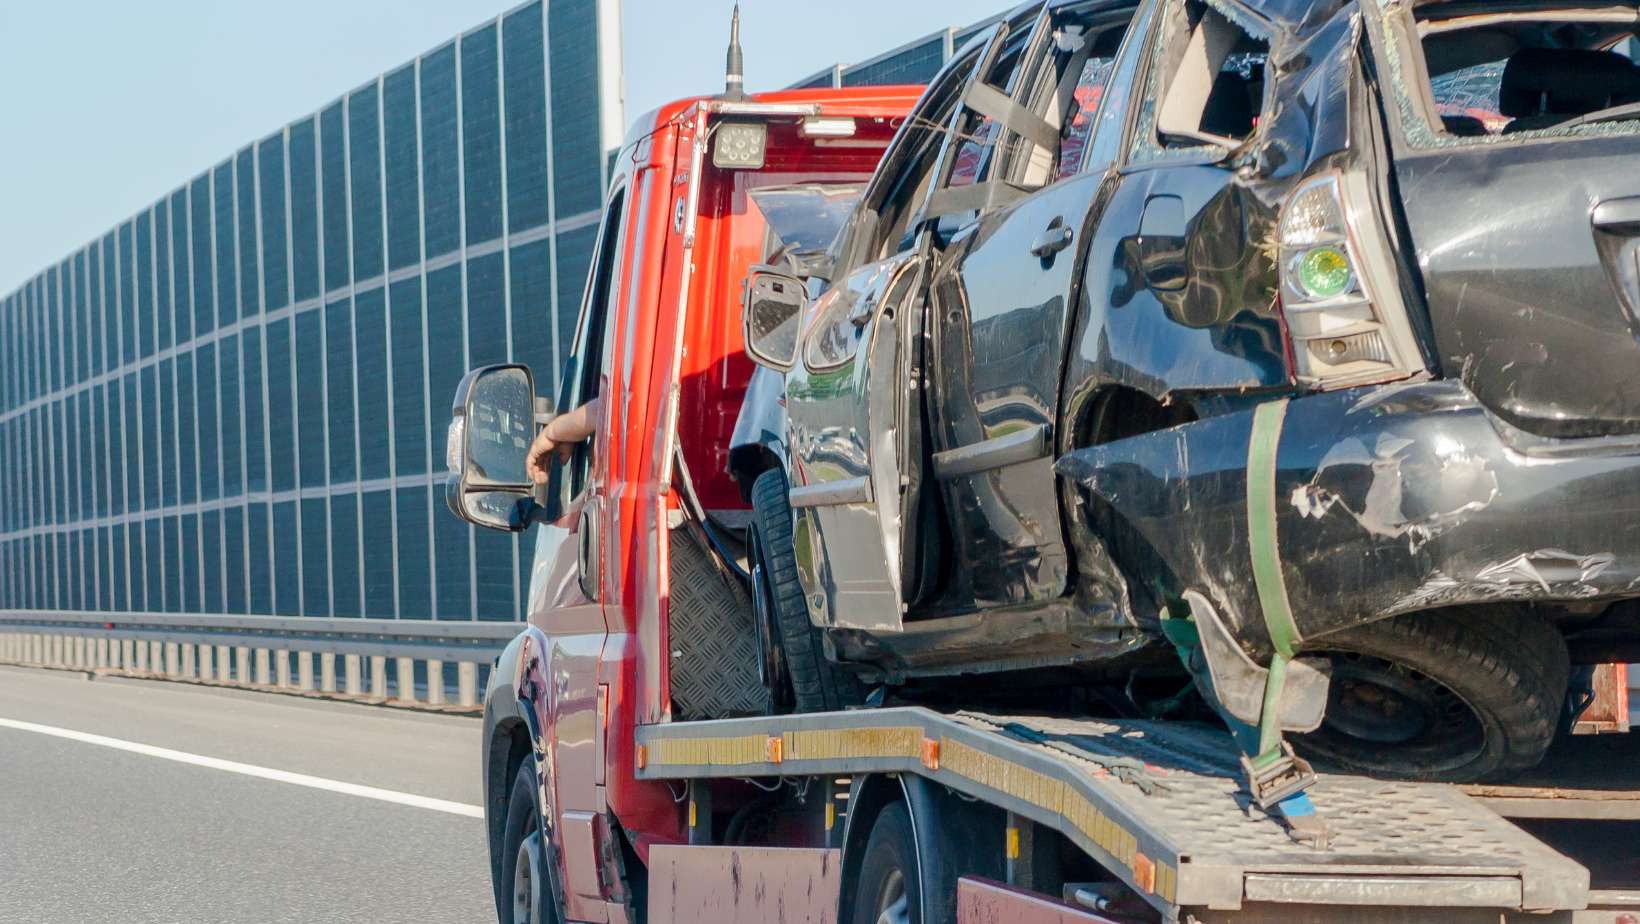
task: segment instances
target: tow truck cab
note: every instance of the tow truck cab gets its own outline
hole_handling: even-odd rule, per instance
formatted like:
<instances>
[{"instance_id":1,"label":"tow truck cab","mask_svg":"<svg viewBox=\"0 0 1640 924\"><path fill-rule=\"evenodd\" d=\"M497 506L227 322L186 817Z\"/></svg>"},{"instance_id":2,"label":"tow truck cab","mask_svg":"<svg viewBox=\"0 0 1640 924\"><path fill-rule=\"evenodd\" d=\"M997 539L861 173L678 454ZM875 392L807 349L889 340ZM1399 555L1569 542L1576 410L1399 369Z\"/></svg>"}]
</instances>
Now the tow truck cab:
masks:
<instances>
[{"instance_id":1,"label":"tow truck cab","mask_svg":"<svg viewBox=\"0 0 1640 924\"><path fill-rule=\"evenodd\" d=\"M475 524L518 531L536 524L526 627L496 662L485 697L483 784L493 880L502 921L510 921L519 887L578 921L615 921L642 907L640 873L653 845L683 842L685 821L668 785L635 779L634 727L674 718L717 718L761 712L767 704L745 592L734 571L742 566L736 538L748 507L727 467L732 430L754 367L742 349L741 286L749 268L782 251L825 249L921 87L794 91L677 101L639 119L616 154L598 241L566 366L555 380L544 370L496 366L470 373L457 393L451 430L450 508ZM580 406L600 398L596 434L557 464L547 489L531 492L522 475L523 454L537 422ZM539 821L520 835L520 813L507 811L519 799L533 800Z\"/></svg>"}]
</instances>

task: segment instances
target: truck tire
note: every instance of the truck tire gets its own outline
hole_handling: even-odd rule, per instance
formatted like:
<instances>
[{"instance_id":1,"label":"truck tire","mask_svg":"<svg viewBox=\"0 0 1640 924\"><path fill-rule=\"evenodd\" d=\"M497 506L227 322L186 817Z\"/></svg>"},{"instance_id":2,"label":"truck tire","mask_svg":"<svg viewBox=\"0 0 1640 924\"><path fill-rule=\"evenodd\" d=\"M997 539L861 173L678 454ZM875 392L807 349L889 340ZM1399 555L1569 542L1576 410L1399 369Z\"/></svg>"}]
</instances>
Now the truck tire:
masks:
<instances>
[{"instance_id":1,"label":"truck tire","mask_svg":"<svg viewBox=\"0 0 1640 924\"><path fill-rule=\"evenodd\" d=\"M560 897L562 891L557 882L557 868L551 843L542 825L537 799L538 788L532 758L526 757L514 777L503 827L503 865L501 882L505 890L499 910L501 924L558 924L562 921Z\"/></svg>"},{"instance_id":2,"label":"truck tire","mask_svg":"<svg viewBox=\"0 0 1640 924\"><path fill-rule=\"evenodd\" d=\"M861 858L848 924L919 924L923 921L921 903L921 887L915 837L909 812L903 802L895 801L878 814Z\"/></svg>"},{"instance_id":3,"label":"truck tire","mask_svg":"<svg viewBox=\"0 0 1640 924\"><path fill-rule=\"evenodd\" d=\"M1305 655L1324 654L1332 663L1332 681L1326 717L1318 731L1297 738L1297 746L1326 763L1369 775L1435 782L1469 782L1504 778L1539 764L1554 737L1568 686L1569 660L1564 639L1552 624L1525 606L1503 605L1434 610L1397 616L1318 638L1305 646Z\"/></svg>"},{"instance_id":4,"label":"truck tire","mask_svg":"<svg viewBox=\"0 0 1640 924\"><path fill-rule=\"evenodd\" d=\"M839 670L826 658L821 631L812 625L797 570L786 474L776 467L758 476L752 488L753 518L754 593L761 620L772 629L773 661L783 665L783 674L789 679L791 708L797 712L834 711L864 701L859 680L852 675Z\"/></svg>"}]
</instances>

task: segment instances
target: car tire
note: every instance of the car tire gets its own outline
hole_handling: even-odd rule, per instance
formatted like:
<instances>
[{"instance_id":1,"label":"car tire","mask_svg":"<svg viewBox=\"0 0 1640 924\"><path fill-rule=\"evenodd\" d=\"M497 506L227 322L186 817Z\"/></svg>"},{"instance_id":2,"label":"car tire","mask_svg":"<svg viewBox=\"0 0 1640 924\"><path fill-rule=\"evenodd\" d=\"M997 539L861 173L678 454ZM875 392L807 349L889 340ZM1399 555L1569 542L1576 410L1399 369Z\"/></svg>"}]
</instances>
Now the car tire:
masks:
<instances>
[{"instance_id":1,"label":"car tire","mask_svg":"<svg viewBox=\"0 0 1640 924\"><path fill-rule=\"evenodd\" d=\"M1556 733L1568 684L1569 660L1564 639L1552 624L1525 606L1504 605L1435 610L1392 617L1318 638L1305 645L1305 656L1324 654L1331 662L1332 680L1326 717L1318 731L1296 738L1297 746L1323 763L1370 775L1435 782L1469 782L1504 778L1539 764Z\"/></svg>"},{"instance_id":2,"label":"car tire","mask_svg":"<svg viewBox=\"0 0 1640 924\"><path fill-rule=\"evenodd\" d=\"M562 920L560 898L562 891L558 886L553 848L543 824L537 801L538 786L532 758L526 757L514 777L503 827L502 901L499 910L501 924L559 924Z\"/></svg>"},{"instance_id":3,"label":"car tire","mask_svg":"<svg viewBox=\"0 0 1640 924\"><path fill-rule=\"evenodd\" d=\"M893 802L878 814L861 857L858 877L855 884L849 924L919 924L922 920L920 871L910 814L903 802Z\"/></svg>"},{"instance_id":4,"label":"car tire","mask_svg":"<svg viewBox=\"0 0 1640 924\"><path fill-rule=\"evenodd\" d=\"M767 626L775 649L764 660L784 667L765 671L766 675L785 676L789 682L789 704L795 712L833 711L863 702L863 693L857 677L840 670L826 657L822 632L811 623L797 568L786 474L777 468L762 473L753 484L753 591L760 624ZM779 702L783 691L771 690Z\"/></svg>"}]
</instances>

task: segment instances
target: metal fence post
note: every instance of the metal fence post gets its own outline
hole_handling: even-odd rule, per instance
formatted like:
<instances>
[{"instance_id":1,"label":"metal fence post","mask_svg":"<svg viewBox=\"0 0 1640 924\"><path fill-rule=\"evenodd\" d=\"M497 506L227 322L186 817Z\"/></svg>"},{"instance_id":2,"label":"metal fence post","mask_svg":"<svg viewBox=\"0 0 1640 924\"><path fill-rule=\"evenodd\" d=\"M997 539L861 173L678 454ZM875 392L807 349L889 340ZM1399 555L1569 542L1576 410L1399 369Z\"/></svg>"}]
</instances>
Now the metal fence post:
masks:
<instances>
[{"instance_id":1,"label":"metal fence post","mask_svg":"<svg viewBox=\"0 0 1640 924\"><path fill-rule=\"evenodd\" d=\"M166 641L163 645L164 666L166 676L173 678L182 677L182 669L179 643Z\"/></svg>"},{"instance_id":2,"label":"metal fence post","mask_svg":"<svg viewBox=\"0 0 1640 924\"><path fill-rule=\"evenodd\" d=\"M335 654L330 652L320 653L319 659L320 663L320 688L323 692L330 693L336 692L336 685Z\"/></svg>"},{"instance_id":3,"label":"metal fence post","mask_svg":"<svg viewBox=\"0 0 1640 924\"><path fill-rule=\"evenodd\" d=\"M282 649L274 649L269 653L274 660L276 685L282 688L289 688L291 685L290 651Z\"/></svg>"},{"instance_id":4,"label":"metal fence post","mask_svg":"<svg viewBox=\"0 0 1640 924\"><path fill-rule=\"evenodd\" d=\"M209 644L201 644L197 646L198 676L201 681L213 681L215 677L215 668L213 654L213 647Z\"/></svg>"},{"instance_id":5,"label":"metal fence post","mask_svg":"<svg viewBox=\"0 0 1640 924\"><path fill-rule=\"evenodd\" d=\"M312 652L304 651L297 651L296 655L297 663L298 687L305 691L310 691L314 688L313 657Z\"/></svg>"},{"instance_id":6,"label":"metal fence post","mask_svg":"<svg viewBox=\"0 0 1640 924\"><path fill-rule=\"evenodd\" d=\"M235 660L236 666L235 679L239 684L247 685L251 684L250 661L250 648L246 646L238 646L235 650Z\"/></svg>"},{"instance_id":7,"label":"metal fence post","mask_svg":"<svg viewBox=\"0 0 1640 924\"><path fill-rule=\"evenodd\" d=\"M268 686L271 682L271 652L265 648L256 648L255 653L255 683Z\"/></svg>"}]
</instances>

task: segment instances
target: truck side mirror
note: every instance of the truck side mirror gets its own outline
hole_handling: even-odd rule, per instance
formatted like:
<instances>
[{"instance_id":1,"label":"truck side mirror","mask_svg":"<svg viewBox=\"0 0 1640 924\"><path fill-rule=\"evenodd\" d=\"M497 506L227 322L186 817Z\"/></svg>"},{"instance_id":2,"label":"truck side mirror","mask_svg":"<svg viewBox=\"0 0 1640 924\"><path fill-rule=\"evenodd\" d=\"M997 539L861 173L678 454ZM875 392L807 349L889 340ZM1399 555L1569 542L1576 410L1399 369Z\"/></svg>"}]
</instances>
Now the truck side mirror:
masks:
<instances>
[{"instance_id":1,"label":"truck side mirror","mask_svg":"<svg viewBox=\"0 0 1640 924\"><path fill-rule=\"evenodd\" d=\"M745 351L755 362L779 372L785 372L795 366L799 328L808 300L806 285L800 277L766 266L752 267L744 284L743 322Z\"/></svg>"},{"instance_id":2,"label":"truck side mirror","mask_svg":"<svg viewBox=\"0 0 1640 924\"><path fill-rule=\"evenodd\" d=\"M446 503L455 515L478 526L513 532L523 531L539 517L541 509L534 499L535 488L525 471L526 454L535 434L535 400L532 374L526 365L507 364L483 367L469 372L457 387L447 437L446 458L448 469Z\"/></svg>"}]
</instances>

